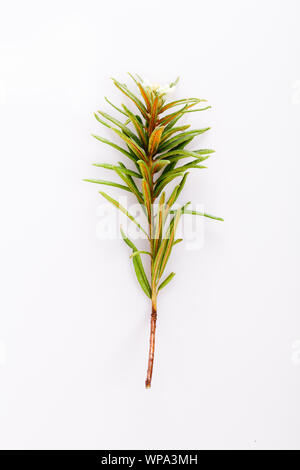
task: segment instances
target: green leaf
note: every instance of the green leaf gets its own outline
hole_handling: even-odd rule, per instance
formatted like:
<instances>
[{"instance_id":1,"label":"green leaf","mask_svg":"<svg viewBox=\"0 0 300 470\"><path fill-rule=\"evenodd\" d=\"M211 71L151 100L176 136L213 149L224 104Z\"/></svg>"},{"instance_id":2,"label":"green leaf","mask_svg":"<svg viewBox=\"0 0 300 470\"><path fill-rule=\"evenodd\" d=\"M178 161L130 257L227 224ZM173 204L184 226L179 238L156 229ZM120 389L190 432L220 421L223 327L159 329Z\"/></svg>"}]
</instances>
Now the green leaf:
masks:
<instances>
[{"instance_id":1,"label":"green leaf","mask_svg":"<svg viewBox=\"0 0 300 470\"><path fill-rule=\"evenodd\" d=\"M150 95L146 88L143 86L142 81L141 82L137 84L141 94L143 98L146 105L147 112L150 113L151 111L151 100Z\"/></svg>"},{"instance_id":2,"label":"green leaf","mask_svg":"<svg viewBox=\"0 0 300 470\"><path fill-rule=\"evenodd\" d=\"M208 167L201 165L200 164L199 166L198 161L194 162L187 164L174 169L173 170L168 172L164 175L158 179L157 183L158 183L164 179L165 177L169 177L177 174L178 173L183 173L189 169L194 169L192 168L201 169L205 169Z\"/></svg>"},{"instance_id":3,"label":"green leaf","mask_svg":"<svg viewBox=\"0 0 300 470\"><path fill-rule=\"evenodd\" d=\"M179 134L172 138L165 141L159 149L159 152L162 152L166 150L169 150L184 142L197 136L209 130L211 128L209 127L206 128L189 131Z\"/></svg>"},{"instance_id":4,"label":"green leaf","mask_svg":"<svg viewBox=\"0 0 300 470\"><path fill-rule=\"evenodd\" d=\"M141 203L142 201L142 196L137 187L131 176L126 174L122 173L122 171L117 168L116 170L115 170L118 175L126 184L132 193L136 196L138 201Z\"/></svg>"},{"instance_id":5,"label":"green leaf","mask_svg":"<svg viewBox=\"0 0 300 470\"><path fill-rule=\"evenodd\" d=\"M129 148L133 151L134 155L135 155L142 159L147 160L145 152L139 145L139 140L137 136L130 131L129 131L127 127L121 123L120 124L127 130L120 131L117 129L113 127L104 121L103 121L95 114L96 119L101 123L112 130L120 136L126 143Z\"/></svg>"},{"instance_id":6,"label":"green leaf","mask_svg":"<svg viewBox=\"0 0 300 470\"><path fill-rule=\"evenodd\" d=\"M145 107L141 101L129 90L125 84L122 84L113 78L112 79L116 87L120 89L120 91L121 91L134 102L144 117L147 118L147 111Z\"/></svg>"},{"instance_id":7,"label":"green leaf","mask_svg":"<svg viewBox=\"0 0 300 470\"><path fill-rule=\"evenodd\" d=\"M187 110L183 112L184 114L187 113L195 112L204 111L208 109L211 109L211 106L207 106L207 107L190 110Z\"/></svg>"},{"instance_id":8,"label":"green leaf","mask_svg":"<svg viewBox=\"0 0 300 470\"><path fill-rule=\"evenodd\" d=\"M155 186L154 195L156 197L160 194L163 188L175 178L184 175L184 173L177 173L177 174L169 176L169 177L167 176L164 178Z\"/></svg>"},{"instance_id":9,"label":"green leaf","mask_svg":"<svg viewBox=\"0 0 300 470\"><path fill-rule=\"evenodd\" d=\"M97 135L91 134L93 137L102 142L108 145L109 145L125 155L131 160L136 163L137 161L137 157L124 149L120 147L114 143L102 137Z\"/></svg>"},{"instance_id":10,"label":"green leaf","mask_svg":"<svg viewBox=\"0 0 300 470\"><path fill-rule=\"evenodd\" d=\"M176 161L173 161L171 162L167 165L165 167L159 178L163 178L169 171L173 170L176 165Z\"/></svg>"},{"instance_id":11,"label":"green leaf","mask_svg":"<svg viewBox=\"0 0 300 470\"><path fill-rule=\"evenodd\" d=\"M134 142L127 136L123 133L117 129L113 128L111 128L114 132L118 134L127 144L136 156L140 159L147 161L147 158L144 150L135 142Z\"/></svg>"},{"instance_id":12,"label":"green leaf","mask_svg":"<svg viewBox=\"0 0 300 470\"><path fill-rule=\"evenodd\" d=\"M152 217L152 210L151 193L150 189L149 184L145 179L143 179L142 184L143 197L144 199L145 205L147 209L148 220L150 224L151 223Z\"/></svg>"},{"instance_id":13,"label":"green leaf","mask_svg":"<svg viewBox=\"0 0 300 470\"><path fill-rule=\"evenodd\" d=\"M142 84L143 82L143 80L140 75L136 73L137 74L135 74L138 79Z\"/></svg>"},{"instance_id":14,"label":"green leaf","mask_svg":"<svg viewBox=\"0 0 300 470\"><path fill-rule=\"evenodd\" d=\"M151 134L150 139L149 137L148 149L149 155L153 155L156 153L160 143L160 141L164 128L163 126L159 126L161 127L156 127Z\"/></svg>"},{"instance_id":15,"label":"green leaf","mask_svg":"<svg viewBox=\"0 0 300 470\"><path fill-rule=\"evenodd\" d=\"M139 144L140 142L139 138L125 125L117 119L104 112L98 110L98 113L106 119L118 126L123 132L127 136L132 139ZM96 119L101 123L107 126L112 129L114 129L114 128L103 121L95 114Z\"/></svg>"},{"instance_id":16,"label":"green leaf","mask_svg":"<svg viewBox=\"0 0 300 470\"><path fill-rule=\"evenodd\" d=\"M157 282L160 278L163 273L171 252L176 231L179 220L181 213L181 209L176 210L176 214L171 221L167 230L166 235L163 239L154 261L152 271L152 278L154 283L157 284Z\"/></svg>"},{"instance_id":17,"label":"green leaf","mask_svg":"<svg viewBox=\"0 0 300 470\"><path fill-rule=\"evenodd\" d=\"M150 252L141 250L142 251L137 251L131 254L133 255L130 255L130 259L131 258L139 254L146 254L150 256L151 258L152 256Z\"/></svg>"},{"instance_id":18,"label":"green leaf","mask_svg":"<svg viewBox=\"0 0 300 470\"><path fill-rule=\"evenodd\" d=\"M173 246L174 246L179 243L183 241L183 239L176 239L173 244Z\"/></svg>"},{"instance_id":19,"label":"green leaf","mask_svg":"<svg viewBox=\"0 0 300 470\"><path fill-rule=\"evenodd\" d=\"M181 193L186 181L187 177L189 173L187 172L186 172L183 177L180 183L179 184L179 185L174 202L175 203L178 198L180 194Z\"/></svg>"},{"instance_id":20,"label":"green leaf","mask_svg":"<svg viewBox=\"0 0 300 470\"><path fill-rule=\"evenodd\" d=\"M197 150L194 150L193 152L198 154L200 155L204 155L208 154L215 153L215 150L211 149L201 149Z\"/></svg>"},{"instance_id":21,"label":"green leaf","mask_svg":"<svg viewBox=\"0 0 300 470\"><path fill-rule=\"evenodd\" d=\"M161 143L165 142L169 137L175 133L186 130L191 126L189 125L184 125L186 126L181 126L173 128L172 129L167 131L168 132L164 132L161 139Z\"/></svg>"},{"instance_id":22,"label":"green leaf","mask_svg":"<svg viewBox=\"0 0 300 470\"><path fill-rule=\"evenodd\" d=\"M169 86L171 87L169 88L175 87L178 83L180 79L179 75L174 82L171 82Z\"/></svg>"},{"instance_id":23,"label":"green leaf","mask_svg":"<svg viewBox=\"0 0 300 470\"><path fill-rule=\"evenodd\" d=\"M167 203L168 208L171 208L176 200L177 198L177 193L179 189L179 185L177 185L174 189Z\"/></svg>"},{"instance_id":24,"label":"green leaf","mask_svg":"<svg viewBox=\"0 0 300 470\"><path fill-rule=\"evenodd\" d=\"M83 181L93 183L100 184L117 187L124 190L131 192L129 188L120 184L113 182L103 180L95 179L83 179Z\"/></svg>"},{"instance_id":25,"label":"green leaf","mask_svg":"<svg viewBox=\"0 0 300 470\"><path fill-rule=\"evenodd\" d=\"M175 211L175 215L171 222L170 221L170 226L169 233L170 235L167 241L165 250L164 251L161 262L159 270L159 278L161 277L163 273L171 253L177 228L181 214L181 209L177 209L177 211Z\"/></svg>"},{"instance_id":26,"label":"green leaf","mask_svg":"<svg viewBox=\"0 0 300 470\"><path fill-rule=\"evenodd\" d=\"M151 290L148 279L145 273L141 259L140 255L136 254L133 258L133 263L137 279L141 287L145 293L150 299L151 297ZM137 252L138 252L137 248L132 242L125 234L121 227L120 228L123 240L133 251L133 254Z\"/></svg>"},{"instance_id":27,"label":"green leaf","mask_svg":"<svg viewBox=\"0 0 300 470\"><path fill-rule=\"evenodd\" d=\"M160 119L159 123L162 124L166 125L166 130L168 130L172 128L180 118L184 115L185 111L194 106L201 100L195 99L190 99L181 109L175 112ZM207 100L203 100L201 101L205 101Z\"/></svg>"},{"instance_id":28,"label":"green leaf","mask_svg":"<svg viewBox=\"0 0 300 470\"><path fill-rule=\"evenodd\" d=\"M142 176L138 173L128 169L126 167L122 167L110 164L102 163L104 164L98 163L94 163L93 166L100 167L102 167L106 169L117 170L121 171L126 174L130 175L137 178L142 178Z\"/></svg>"},{"instance_id":29,"label":"green leaf","mask_svg":"<svg viewBox=\"0 0 300 470\"><path fill-rule=\"evenodd\" d=\"M144 232L148 239L149 238L147 233L135 219L120 203L105 193L100 191L99 193L112 204L116 207L127 216L130 220L134 222L140 230Z\"/></svg>"},{"instance_id":30,"label":"green leaf","mask_svg":"<svg viewBox=\"0 0 300 470\"><path fill-rule=\"evenodd\" d=\"M173 272L169 274L163 282L159 285L158 290L158 291L165 287L172 279L175 275L175 273Z\"/></svg>"},{"instance_id":31,"label":"green leaf","mask_svg":"<svg viewBox=\"0 0 300 470\"><path fill-rule=\"evenodd\" d=\"M203 149L199 151L192 151L177 149L178 150L173 150L169 151L166 153L159 156L155 161L159 161L160 159L164 159L166 158L170 160L170 161L177 160L184 158L193 157L193 158L202 159L202 161L208 158L210 153L211 154L215 152L213 151L215 150ZM200 155L207 155L204 157L200 157Z\"/></svg>"},{"instance_id":32,"label":"green leaf","mask_svg":"<svg viewBox=\"0 0 300 470\"><path fill-rule=\"evenodd\" d=\"M186 147L194 138L194 137L193 135L190 139L186 140L183 142L182 142L175 147L174 146L174 150L181 150L185 148L183 147Z\"/></svg>"},{"instance_id":33,"label":"green leaf","mask_svg":"<svg viewBox=\"0 0 300 470\"><path fill-rule=\"evenodd\" d=\"M166 116L165 116L160 119L159 123L164 125L166 126L165 129L168 130L172 128L176 123L183 115L183 111L189 108L187 104L184 106L179 110Z\"/></svg>"},{"instance_id":34,"label":"green leaf","mask_svg":"<svg viewBox=\"0 0 300 470\"><path fill-rule=\"evenodd\" d=\"M132 78L132 80L136 83L134 84L138 85L138 81L134 76L134 75L129 72L126 73Z\"/></svg>"},{"instance_id":35,"label":"green leaf","mask_svg":"<svg viewBox=\"0 0 300 470\"><path fill-rule=\"evenodd\" d=\"M115 109L121 113L126 116L126 114L123 110L116 106L111 102L109 101L107 97L105 97L105 100Z\"/></svg>"},{"instance_id":36,"label":"green leaf","mask_svg":"<svg viewBox=\"0 0 300 470\"><path fill-rule=\"evenodd\" d=\"M170 164L170 161L168 160L158 160L157 162L155 161L152 168L153 168L153 173L159 172L161 169L165 167L165 166Z\"/></svg>"},{"instance_id":37,"label":"green leaf","mask_svg":"<svg viewBox=\"0 0 300 470\"><path fill-rule=\"evenodd\" d=\"M147 164L142 160L138 160L138 164L142 175L145 180L149 183L150 183L151 177L149 168Z\"/></svg>"},{"instance_id":38,"label":"green leaf","mask_svg":"<svg viewBox=\"0 0 300 470\"><path fill-rule=\"evenodd\" d=\"M160 245L161 240L162 236L164 221L165 217L164 216L164 214L165 192L163 192L161 196L159 201L159 205L157 214L158 216L156 220L155 233L153 248L154 255L156 255L158 248Z\"/></svg>"},{"instance_id":39,"label":"green leaf","mask_svg":"<svg viewBox=\"0 0 300 470\"><path fill-rule=\"evenodd\" d=\"M207 101L196 98L189 98L187 99L182 99L171 102L167 104L161 109L161 113L165 112L167 110L172 108L176 106L185 105L189 105L193 103L195 105L202 101Z\"/></svg>"},{"instance_id":40,"label":"green leaf","mask_svg":"<svg viewBox=\"0 0 300 470\"><path fill-rule=\"evenodd\" d=\"M157 117L158 110L159 100L158 96L156 95L152 103L151 107L151 111L149 119L148 128L148 132L150 135L153 131L155 126L155 122Z\"/></svg>"},{"instance_id":41,"label":"green leaf","mask_svg":"<svg viewBox=\"0 0 300 470\"><path fill-rule=\"evenodd\" d=\"M133 124L140 138L140 144L145 146L144 147L148 146L147 145L147 139L145 131L142 123L140 119L136 118L138 117L132 113L131 112L125 105L122 105L126 113L130 120Z\"/></svg>"},{"instance_id":42,"label":"green leaf","mask_svg":"<svg viewBox=\"0 0 300 470\"><path fill-rule=\"evenodd\" d=\"M224 219L219 217L214 216L209 214L196 211L190 210L185 210L181 213L186 214L197 215L202 216L216 220L220 221L224 221Z\"/></svg>"}]
</instances>

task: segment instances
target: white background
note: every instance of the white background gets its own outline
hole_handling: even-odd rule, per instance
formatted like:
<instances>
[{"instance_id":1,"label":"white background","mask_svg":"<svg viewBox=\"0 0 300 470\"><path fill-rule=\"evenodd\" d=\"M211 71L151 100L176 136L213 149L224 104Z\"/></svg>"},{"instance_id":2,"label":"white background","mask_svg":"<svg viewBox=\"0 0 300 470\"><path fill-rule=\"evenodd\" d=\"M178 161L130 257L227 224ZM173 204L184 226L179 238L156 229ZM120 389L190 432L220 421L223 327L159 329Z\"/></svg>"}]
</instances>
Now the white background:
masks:
<instances>
[{"instance_id":1,"label":"white background","mask_svg":"<svg viewBox=\"0 0 300 470\"><path fill-rule=\"evenodd\" d=\"M1 267L0 370L0 448L197 449L224 449L300 448L300 423L299 214L300 34L299 25L300 5L298 0L156 1L10 1L1 1L0 37ZM196 96L207 99L213 108L205 113L188 114L196 127L211 125L213 130L198 139L198 146L214 147L218 152L208 161L208 169L191 176L181 199L203 203L207 211L225 217L224 223L205 220L205 244L201 250L189 251L179 244L169 265L178 275L160 295L158 306L157 350L152 390L144 390L148 346L150 305L136 282L126 246L120 240L102 241L96 237L100 199L96 186L81 182L83 177L106 177L106 171L89 166L93 161L117 161L120 155L90 137L91 131L113 137L93 119L93 110L110 108L103 97L108 95L116 104L124 100L108 78L112 76L126 81L127 70L164 83L182 76L174 97ZM108 192L116 197L120 192L112 189Z\"/></svg>"}]
</instances>

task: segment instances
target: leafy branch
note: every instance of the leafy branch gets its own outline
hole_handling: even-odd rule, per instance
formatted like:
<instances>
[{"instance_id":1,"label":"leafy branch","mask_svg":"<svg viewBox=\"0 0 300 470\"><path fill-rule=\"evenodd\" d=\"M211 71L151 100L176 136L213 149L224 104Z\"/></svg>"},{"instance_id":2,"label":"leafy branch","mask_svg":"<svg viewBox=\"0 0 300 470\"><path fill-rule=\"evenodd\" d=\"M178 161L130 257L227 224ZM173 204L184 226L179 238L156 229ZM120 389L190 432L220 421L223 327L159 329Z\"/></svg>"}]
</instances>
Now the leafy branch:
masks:
<instances>
[{"instance_id":1,"label":"leafy branch","mask_svg":"<svg viewBox=\"0 0 300 470\"><path fill-rule=\"evenodd\" d=\"M189 172L194 169L204 169L202 162L210 157L214 150L210 149L186 150L187 145L196 137L208 131L209 127L189 131L190 125L175 125L187 113L204 111L211 106L194 107L207 100L195 98L183 99L167 102L167 95L177 84L178 80L164 87L150 84L139 77L129 74L138 89L134 94L127 86L113 78L113 83L131 102L135 107L134 112L123 103L120 108L106 98L107 103L122 116L118 119L103 111L94 114L97 121L115 133L126 148L122 147L111 141L97 135L92 135L98 140L112 147L124 155L134 163L136 170L128 169L123 162L113 165L109 163L94 163L94 166L110 170L119 177L120 182L100 179L84 179L91 183L116 187L133 194L147 216L148 227L144 227L117 201L103 191L99 191L101 195L129 218L146 236L149 243L149 251L139 250L121 228L121 234L124 241L132 251L131 256L137 279L142 289L152 302L149 356L146 383L146 389L151 386L154 356L157 313L157 295L174 277L176 273L170 272L162 281L173 247L183 239L175 239L177 229L181 216L185 214L202 216L220 221L224 219L204 213L187 209L189 203L176 210L174 206L186 182ZM149 255L151 264L150 277L147 277L141 255ZM166 197L166 189L174 180L178 181L169 198ZM181 160L190 159L187 163L181 164Z\"/></svg>"}]
</instances>

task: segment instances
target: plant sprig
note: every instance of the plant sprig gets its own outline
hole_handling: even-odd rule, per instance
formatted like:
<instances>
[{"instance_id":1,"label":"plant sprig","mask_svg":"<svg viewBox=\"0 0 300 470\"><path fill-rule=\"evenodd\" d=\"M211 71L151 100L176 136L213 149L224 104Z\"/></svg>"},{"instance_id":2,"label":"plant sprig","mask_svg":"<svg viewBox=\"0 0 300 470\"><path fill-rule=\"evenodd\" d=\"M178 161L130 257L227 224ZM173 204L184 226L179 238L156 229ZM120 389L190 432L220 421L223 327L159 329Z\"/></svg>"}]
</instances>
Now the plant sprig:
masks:
<instances>
[{"instance_id":1,"label":"plant sprig","mask_svg":"<svg viewBox=\"0 0 300 470\"><path fill-rule=\"evenodd\" d=\"M209 127L189 131L190 125L175 125L187 113L208 110L210 106L193 108L206 100L195 98L182 99L167 102L167 96L178 83L179 78L174 82L165 86L150 84L139 77L129 74L138 89L134 94L127 86L113 78L113 83L135 107L134 111L124 104L118 107L105 98L110 105L121 114L122 121L103 111L95 112L95 117L99 123L109 128L116 134L126 147L122 147L98 135L92 135L98 140L111 146L131 160L136 167L135 171L127 168L123 162L113 165L109 163L93 163L98 167L113 171L120 178L120 182L98 179L86 179L86 181L102 185L113 186L133 194L147 216L148 227L144 227L117 201L103 191L98 191L101 195L129 218L146 236L149 242L149 251L139 250L121 228L121 234L124 241L132 251L131 256L137 279L144 293L150 298L152 303L149 356L146 383L146 389L151 386L154 356L157 309L157 295L175 276L174 271L163 277L174 246L183 240L174 238L182 214L197 215L221 221L224 219L205 213L187 209L190 202L175 210L174 206L186 182L189 172L194 169L204 169L202 162L210 157L214 150L210 149L186 150L186 146L192 142L194 138L208 131ZM146 274L141 255L149 255L151 262L150 278ZM176 180L176 184L168 200L166 196L166 188ZM191 159L186 163L180 164L183 159Z\"/></svg>"}]
</instances>

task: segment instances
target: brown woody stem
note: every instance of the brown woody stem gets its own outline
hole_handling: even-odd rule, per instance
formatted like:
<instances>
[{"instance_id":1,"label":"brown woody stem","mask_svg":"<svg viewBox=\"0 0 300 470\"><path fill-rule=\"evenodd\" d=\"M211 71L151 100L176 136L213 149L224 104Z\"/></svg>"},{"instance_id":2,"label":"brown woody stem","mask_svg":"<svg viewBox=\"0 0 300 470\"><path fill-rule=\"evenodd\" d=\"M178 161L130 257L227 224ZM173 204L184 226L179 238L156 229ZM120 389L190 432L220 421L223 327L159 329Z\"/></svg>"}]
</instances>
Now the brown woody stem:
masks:
<instances>
[{"instance_id":1,"label":"brown woody stem","mask_svg":"<svg viewBox=\"0 0 300 470\"><path fill-rule=\"evenodd\" d=\"M152 307L150 328L150 332L149 355L148 362L147 377L145 383L146 388L150 388L151 386L153 367L154 360L155 342L156 325L157 317L157 290L155 282L155 279L151 278L152 290ZM152 172L153 159L151 153L148 157L149 167L151 178L150 182L151 202L149 211L148 215L149 227L149 233L151 257L151 273L153 268L153 263L155 252L154 248L153 227L153 204L155 199L154 196L154 192L153 171ZM149 137L157 125L157 99L152 103L151 110L151 118L148 124L148 135Z\"/></svg>"},{"instance_id":2,"label":"brown woody stem","mask_svg":"<svg viewBox=\"0 0 300 470\"><path fill-rule=\"evenodd\" d=\"M156 295L155 295L153 296L152 297L152 310L151 317L150 336L149 353L148 366L147 373L147 377L145 382L146 388L150 388L151 384L154 360L155 342L156 323L157 317Z\"/></svg>"}]
</instances>

